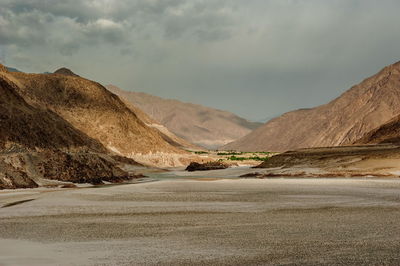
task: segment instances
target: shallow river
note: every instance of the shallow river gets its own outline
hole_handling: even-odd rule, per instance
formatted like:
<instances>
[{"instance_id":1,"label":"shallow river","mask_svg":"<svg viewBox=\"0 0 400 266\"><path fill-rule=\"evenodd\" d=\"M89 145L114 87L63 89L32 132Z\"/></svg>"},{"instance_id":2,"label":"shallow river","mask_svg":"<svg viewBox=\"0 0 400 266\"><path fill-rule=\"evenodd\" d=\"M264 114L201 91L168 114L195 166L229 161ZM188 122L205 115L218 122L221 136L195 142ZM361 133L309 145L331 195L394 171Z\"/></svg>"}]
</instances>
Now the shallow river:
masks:
<instances>
[{"instance_id":1,"label":"shallow river","mask_svg":"<svg viewBox=\"0 0 400 266\"><path fill-rule=\"evenodd\" d=\"M38 189L11 191L0 191L0 265L214 265L258 265L262 264L277 265L290 264L317 265L358 265L362 264L383 265L400 265L400 179L303 179L299 178L285 179L226 179L227 172L231 178L252 169L237 168L228 170L190 174L180 172L158 173L150 176L158 182L73 189Z\"/></svg>"}]
</instances>

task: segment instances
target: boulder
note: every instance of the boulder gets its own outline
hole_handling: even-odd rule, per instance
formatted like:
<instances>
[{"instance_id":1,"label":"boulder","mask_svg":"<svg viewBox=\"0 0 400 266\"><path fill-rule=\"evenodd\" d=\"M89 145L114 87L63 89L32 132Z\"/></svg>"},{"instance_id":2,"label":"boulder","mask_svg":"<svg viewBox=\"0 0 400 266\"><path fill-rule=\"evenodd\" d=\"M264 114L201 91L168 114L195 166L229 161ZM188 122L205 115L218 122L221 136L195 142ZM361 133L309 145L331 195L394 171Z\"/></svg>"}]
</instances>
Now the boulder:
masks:
<instances>
[{"instance_id":1,"label":"boulder","mask_svg":"<svg viewBox=\"0 0 400 266\"><path fill-rule=\"evenodd\" d=\"M224 169L228 168L228 165L218 161L214 161L216 162L209 162L201 164L196 162L192 162L187 166L186 171L192 172L193 171L198 171L217 170Z\"/></svg>"}]
</instances>

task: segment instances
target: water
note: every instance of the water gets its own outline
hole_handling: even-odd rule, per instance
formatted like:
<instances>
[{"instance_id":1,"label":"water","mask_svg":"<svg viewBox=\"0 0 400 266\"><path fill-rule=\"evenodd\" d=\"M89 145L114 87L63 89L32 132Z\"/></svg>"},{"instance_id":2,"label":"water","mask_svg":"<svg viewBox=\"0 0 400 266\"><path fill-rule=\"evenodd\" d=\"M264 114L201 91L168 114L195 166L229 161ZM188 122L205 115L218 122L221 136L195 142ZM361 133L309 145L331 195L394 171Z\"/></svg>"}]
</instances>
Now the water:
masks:
<instances>
[{"instance_id":1,"label":"water","mask_svg":"<svg viewBox=\"0 0 400 266\"><path fill-rule=\"evenodd\" d=\"M175 169L170 171L164 172L150 172L145 174L148 178L156 180L164 180L187 179L191 180L196 179L237 179L241 175L249 173L256 172L256 170L248 166L241 167L235 167L224 169L219 170L201 171L189 172L182 169Z\"/></svg>"}]
</instances>

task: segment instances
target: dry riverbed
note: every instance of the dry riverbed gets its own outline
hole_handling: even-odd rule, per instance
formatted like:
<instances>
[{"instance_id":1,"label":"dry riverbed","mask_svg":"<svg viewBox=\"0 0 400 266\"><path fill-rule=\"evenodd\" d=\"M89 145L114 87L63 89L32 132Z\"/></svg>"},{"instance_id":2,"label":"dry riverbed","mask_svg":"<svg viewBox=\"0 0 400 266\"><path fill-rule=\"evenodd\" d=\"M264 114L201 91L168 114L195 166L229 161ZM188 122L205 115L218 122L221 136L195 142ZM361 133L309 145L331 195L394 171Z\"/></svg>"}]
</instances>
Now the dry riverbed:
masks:
<instances>
[{"instance_id":1,"label":"dry riverbed","mask_svg":"<svg viewBox=\"0 0 400 266\"><path fill-rule=\"evenodd\" d=\"M164 265L211 264L225 265L264 264L353 264L400 265L400 179L278 179L222 179L206 172L206 179L197 179L184 174L179 178L136 184L65 189L48 189L42 188L12 191L0 191L0 265Z\"/></svg>"}]
</instances>

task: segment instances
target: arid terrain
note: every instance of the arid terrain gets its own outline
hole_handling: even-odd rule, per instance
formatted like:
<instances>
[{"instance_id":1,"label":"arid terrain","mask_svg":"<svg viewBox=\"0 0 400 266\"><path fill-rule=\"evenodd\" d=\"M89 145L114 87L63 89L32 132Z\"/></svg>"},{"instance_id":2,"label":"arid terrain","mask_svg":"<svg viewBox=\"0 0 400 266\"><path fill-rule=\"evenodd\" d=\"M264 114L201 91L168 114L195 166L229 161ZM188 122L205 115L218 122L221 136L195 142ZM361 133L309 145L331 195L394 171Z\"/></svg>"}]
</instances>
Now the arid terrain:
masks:
<instances>
[{"instance_id":1,"label":"arid terrain","mask_svg":"<svg viewBox=\"0 0 400 266\"><path fill-rule=\"evenodd\" d=\"M41 188L21 191L0 190L0 260L2 265L156 265L284 265L291 264L314 265L396 265L400 264L400 227L398 222L400 218L400 179L394 179L255 179L214 179L212 173L206 173L207 178L197 179L188 176L177 178L157 176L160 181L138 184L59 190ZM231 169L227 169L225 174L232 175ZM219 172L219 177L223 178L223 172Z\"/></svg>"},{"instance_id":2,"label":"arid terrain","mask_svg":"<svg viewBox=\"0 0 400 266\"><path fill-rule=\"evenodd\" d=\"M244 136L261 125L261 123L251 122L236 115L229 112L215 109L195 104L182 102L177 100L165 99L141 92L125 91L113 85L107 85L106 88L125 99L129 102L136 106L178 136L185 139L191 143L211 149L215 149L221 146Z\"/></svg>"},{"instance_id":3,"label":"arid terrain","mask_svg":"<svg viewBox=\"0 0 400 266\"><path fill-rule=\"evenodd\" d=\"M274 151L279 152L303 148L345 145L353 144L373 130L383 125L400 114L400 62L383 68L380 72L356 85L331 102L311 109L303 109L289 112L271 120L247 135L238 140L224 146L220 149L229 150L252 151Z\"/></svg>"},{"instance_id":4,"label":"arid terrain","mask_svg":"<svg viewBox=\"0 0 400 266\"><path fill-rule=\"evenodd\" d=\"M400 266L400 36L400 0L366 1L271 0L265 1L183 0L0 0L0 266L39 266L224 265L250 266L267 265L353 265Z\"/></svg>"},{"instance_id":5,"label":"arid terrain","mask_svg":"<svg viewBox=\"0 0 400 266\"><path fill-rule=\"evenodd\" d=\"M389 177L398 178L400 175L400 147L396 145L386 144L380 145L349 146L302 149L282 153L274 156L259 165L258 168L267 170L260 172L259 177L284 176L317 177L358 177L362 176L373 177Z\"/></svg>"},{"instance_id":6,"label":"arid terrain","mask_svg":"<svg viewBox=\"0 0 400 266\"><path fill-rule=\"evenodd\" d=\"M37 187L39 185L48 185L50 180L81 183L122 182L134 178L136 174L123 170L128 165L141 165L139 161L147 165L162 167L167 166L183 166L199 158L185 150L185 148L197 148L164 129L153 126L149 118L133 106L125 104L119 97L111 93L98 83L82 78L65 68L58 70L53 74L30 74L19 72L10 72L0 64L0 121L0 189Z\"/></svg>"}]
</instances>

